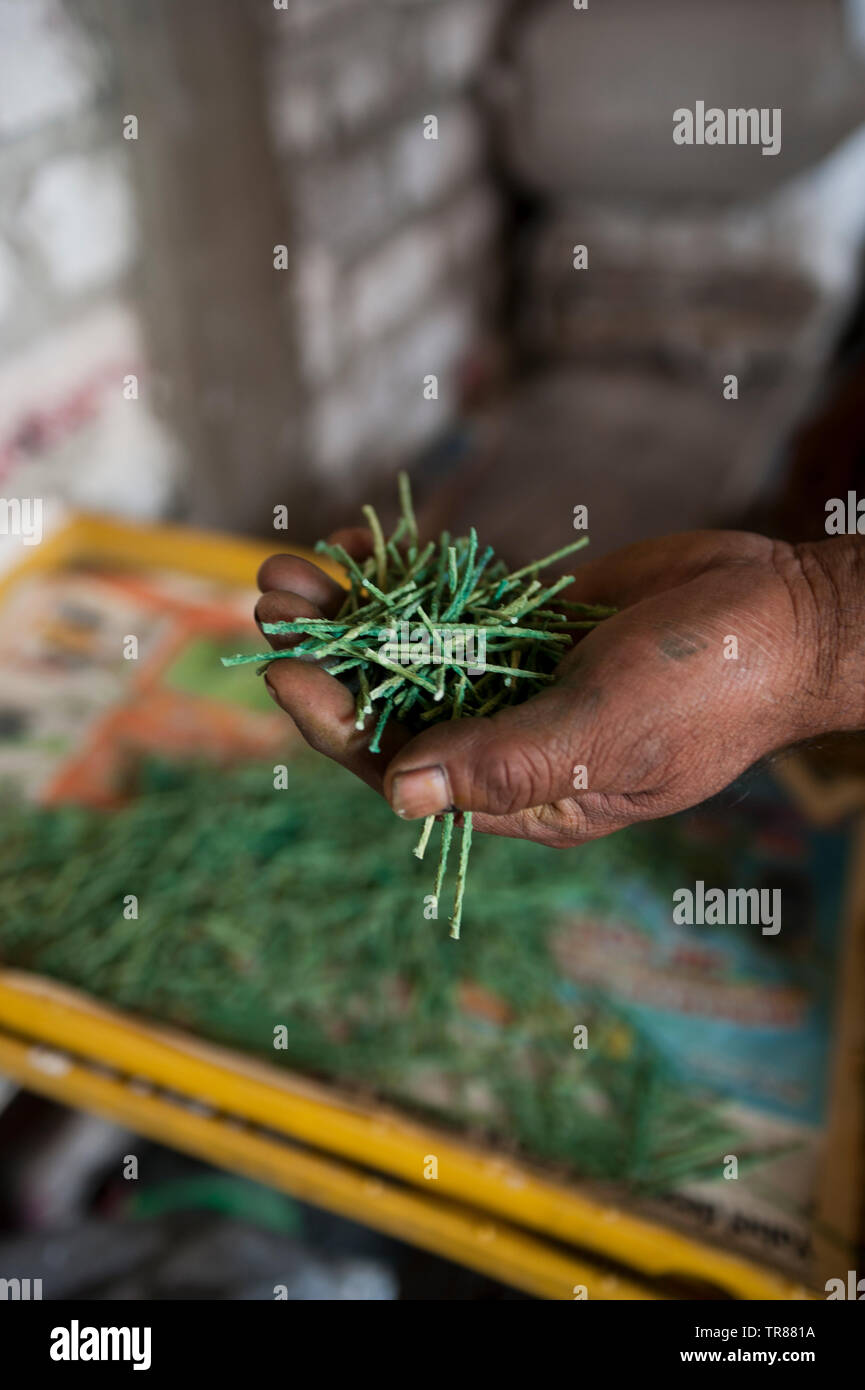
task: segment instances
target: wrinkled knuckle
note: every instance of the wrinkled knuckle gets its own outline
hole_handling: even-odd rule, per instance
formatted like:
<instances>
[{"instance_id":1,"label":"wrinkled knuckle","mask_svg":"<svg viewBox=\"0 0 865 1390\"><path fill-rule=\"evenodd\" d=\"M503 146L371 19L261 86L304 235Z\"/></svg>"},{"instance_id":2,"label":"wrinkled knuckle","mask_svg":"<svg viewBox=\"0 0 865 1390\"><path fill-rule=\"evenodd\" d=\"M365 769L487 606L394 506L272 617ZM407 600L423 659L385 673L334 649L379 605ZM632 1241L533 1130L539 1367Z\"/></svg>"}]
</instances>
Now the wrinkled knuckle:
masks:
<instances>
[{"instance_id":1,"label":"wrinkled knuckle","mask_svg":"<svg viewBox=\"0 0 865 1390\"><path fill-rule=\"evenodd\" d=\"M481 792L487 809L494 814L507 815L534 805L545 798L545 790L550 784L550 763L545 751L532 744L515 745L509 744L491 745L480 770Z\"/></svg>"},{"instance_id":2,"label":"wrinkled knuckle","mask_svg":"<svg viewBox=\"0 0 865 1390\"><path fill-rule=\"evenodd\" d=\"M551 848L558 849L572 848L592 837L589 818L583 807L576 801L569 800L544 804L533 809L529 814L533 827L532 838Z\"/></svg>"},{"instance_id":3,"label":"wrinkled knuckle","mask_svg":"<svg viewBox=\"0 0 865 1390\"><path fill-rule=\"evenodd\" d=\"M794 627L789 643L786 676L789 695L804 703L813 698L823 702L829 699L837 677L837 654L844 642L844 604L833 567L826 563L826 551L823 546L808 543L792 546L776 541L773 553L773 568L785 585Z\"/></svg>"},{"instance_id":4,"label":"wrinkled knuckle","mask_svg":"<svg viewBox=\"0 0 865 1390\"><path fill-rule=\"evenodd\" d=\"M518 764L510 750L491 748L479 769L480 791L486 809L491 813L505 815L521 808L521 794L524 790L525 770L522 763Z\"/></svg>"}]
</instances>

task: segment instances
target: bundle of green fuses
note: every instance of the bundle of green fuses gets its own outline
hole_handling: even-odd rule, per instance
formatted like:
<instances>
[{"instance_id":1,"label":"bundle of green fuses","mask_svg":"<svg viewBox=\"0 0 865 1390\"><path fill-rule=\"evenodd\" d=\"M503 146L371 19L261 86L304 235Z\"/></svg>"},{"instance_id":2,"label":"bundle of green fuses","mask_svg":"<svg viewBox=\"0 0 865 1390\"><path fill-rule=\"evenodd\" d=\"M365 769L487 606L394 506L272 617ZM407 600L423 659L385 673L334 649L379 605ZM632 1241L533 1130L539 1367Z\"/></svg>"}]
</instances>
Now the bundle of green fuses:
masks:
<instances>
[{"instance_id":1,"label":"bundle of green fuses","mask_svg":"<svg viewBox=\"0 0 865 1390\"><path fill-rule=\"evenodd\" d=\"M439 720L486 716L521 702L553 681L556 666L573 642L573 632L592 628L616 611L611 607L569 602L558 597L574 578L567 574L545 586L539 573L589 543L586 536L531 564L510 572L489 545L480 553L476 531L452 540L448 532L421 547L406 474L399 474L401 516L394 532L386 539L374 508L362 508L372 536L372 554L360 564L340 546L319 542L316 548L344 567L350 586L337 617L262 624L265 634L303 636L304 640L287 650L222 658L225 666L259 661L259 675L276 659L323 661L331 673L350 682L356 693L356 726L370 729L369 749L378 753L383 732L391 718L417 731ZM462 815L462 835L450 936L459 937L472 828L471 812ZM434 896L438 904L453 838L455 812L444 813ZM423 859L436 818L427 818L414 854Z\"/></svg>"},{"instance_id":2,"label":"bundle of green fuses","mask_svg":"<svg viewBox=\"0 0 865 1390\"><path fill-rule=\"evenodd\" d=\"M433 1118L484 1133L578 1174L658 1188L717 1173L722 1155L748 1151L714 1104L682 1082L631 1010L563 973L557 961L559 936L582 919L621 921L630 901L669 900L671 889L706 866L706 852L680 848L673 823L636 828L582 847L576 872L571 857L520 842L479 836L473 854L476 930L466 934L459 954L422 918L413 869L403 862L403 826L383 802L343 769L306 752L292 762L288 787L275 791L272 762L233 768L150 765L140 770L132 800L110 813L75 807L29 808L0 796L0 961L52 976L117 1006L292 1067L353 1084ZM586 1047L576 1048L576 1028L586 1027Z\"/></svg>"}]
</instances>

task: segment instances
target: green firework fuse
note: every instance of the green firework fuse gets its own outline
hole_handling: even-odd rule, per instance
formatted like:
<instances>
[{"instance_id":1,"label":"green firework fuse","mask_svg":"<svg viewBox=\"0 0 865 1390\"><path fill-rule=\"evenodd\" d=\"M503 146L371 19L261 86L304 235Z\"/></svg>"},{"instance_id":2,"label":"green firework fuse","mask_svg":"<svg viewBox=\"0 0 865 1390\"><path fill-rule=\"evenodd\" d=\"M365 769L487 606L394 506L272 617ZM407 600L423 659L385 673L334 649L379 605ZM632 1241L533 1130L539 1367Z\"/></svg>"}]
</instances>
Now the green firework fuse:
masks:
<instances>
[{"instance_id":1,"label":"green firework fuse","mask_svg":"<svg viewBox=\"0 0 865 1390\"><path fill-rule=\"evenodd\" d=\"M349 587L339 613L332 619L306 619L262 624L265 634L300 636L302 640L287 650L222 658L226 667L256 661L260 675L276 660L317 660L349 685L356 697L356 727L369 733L369 751L380 753L382 736L392 720L417 732L438 721L487 716L524 701L554 681L556 668L578 632L590 630L617 610L606 606L567 602L559 596L574 580L569 574L545 584L540 572L589 544L586 536L541 559L511 572L490 546L480 551L476 529L459 538L442 531L438 539L421 546L407 475L399 475L400 518L391 536L386 538L375 510L367 505L362 510L372 536L372 554L360 563L339 546L319 541L315 549L345 568ZM455 824L461 822L461 841L450 936L459 937L472 830L472 813L453 810L444 813L435 888L436 903L441 891ZM435 818L426 820L414 854L424 857Z\"/></svg>"},{"instance_id":2,"label":"green firework fuse","mask_svg":"<svg viewBox=\"0 0 865 1390\"><path fill-rule=\"evenodd\" d=\"M358 1088L425 1118L477 1133L580 1176L665 1191L682 1182L717 1178L719 1153L763 1162L774 1146L751 1142L721 1103L689 1082L644 1026L641 1009L562 967L562 943L577 923L620 925L634 898L668 905L673 887L702 873L720 878L723 856L710 868L705 843L690 848L673 820L640 825L582 847L578 875L567 857L525 842L480 836L473 850L474 924L455 953L437 931L406 931L416 905L417 883L400 865L405 829L387 805L343 769L304 751L293 760L291 794L274 796L271 760L234 767L151 761L130 767L125 804L106 810L74 805L26 806L0 787L0 965L58 979L118 1008L249 1053L273 1064ZM470 1010L466 992L480 992L507 1011L499 1023ZM579 1051L572 1045L575 1021L586 1025L592 1045ZM129 892L140 894L139 916L126 917L122 906ZM285 1030L285 1049L273 1047L276 1024Z\"/></svg>"}]
</instances>

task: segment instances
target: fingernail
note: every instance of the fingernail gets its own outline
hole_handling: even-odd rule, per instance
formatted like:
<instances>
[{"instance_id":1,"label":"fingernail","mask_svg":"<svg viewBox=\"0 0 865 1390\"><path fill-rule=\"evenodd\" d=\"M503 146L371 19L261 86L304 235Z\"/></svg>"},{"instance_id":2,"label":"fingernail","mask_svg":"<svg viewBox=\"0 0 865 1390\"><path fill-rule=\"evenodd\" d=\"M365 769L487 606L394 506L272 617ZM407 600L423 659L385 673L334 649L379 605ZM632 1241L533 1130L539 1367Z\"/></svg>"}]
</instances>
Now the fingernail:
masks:
<instances>
[{"instance_id":1,"label":"fingernail","mask_svg":"<svg viewBox=\"0 0 865 1390\"><path fill-rule=\"evenodd\" d=\"M269 679L265 675L264 682L267 690L272 699L278 704L279 702L278 696L276 691Z\"/></svg>"},{"instance_id":2,"label":"fingernail","mask_svg":"<svg viewBox=\"0 0 865 1390\"><path fill-rule=\"evenodd\" d=\"M394 778L390 799L392 807L401 818L416 819L445 811L451 806L452 798L445 770L439 766L431 766L401 773Z\"/></svg>"}]
</instances>

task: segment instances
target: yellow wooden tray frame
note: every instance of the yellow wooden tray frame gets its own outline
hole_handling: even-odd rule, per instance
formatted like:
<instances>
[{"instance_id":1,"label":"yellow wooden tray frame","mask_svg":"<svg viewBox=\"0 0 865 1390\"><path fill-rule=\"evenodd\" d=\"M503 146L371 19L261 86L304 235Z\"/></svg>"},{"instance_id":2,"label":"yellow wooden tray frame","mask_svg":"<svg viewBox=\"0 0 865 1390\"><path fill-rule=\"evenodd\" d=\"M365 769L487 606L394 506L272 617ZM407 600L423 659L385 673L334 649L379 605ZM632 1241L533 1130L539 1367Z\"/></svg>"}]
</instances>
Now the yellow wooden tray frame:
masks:
<instances>
[{"instance_id":1,"label":"yellow wooden tray frame","mask_svg":"<svg viewBox=\"0 0 865 1390\"><path fill-rule=\"evenodd\" d=\"M0 1071L29 1089L118 1121L134 1130L362 1222L546 1299L573 1299L582 1286L590 1299L660 1299L688 1283L727 1298L786 1300L812 1298L811 1291L751 1261L683 1235L610 1204L579 1187L552 1180L543 1171L470 1144L445 1131L241 1055L103 1007L86 996L38 976L0 970ZM0 579L0 597L23 575L93 559L171 568L235 584L248 584L273 546L171 526L143 527L94 516L79 516L28 554L21 566ZM438 1178L423 1177L428 1155L437 1158ZM287 551L320 561L307 550L285 546Z\"/></svg>"}]
</instances>

